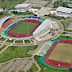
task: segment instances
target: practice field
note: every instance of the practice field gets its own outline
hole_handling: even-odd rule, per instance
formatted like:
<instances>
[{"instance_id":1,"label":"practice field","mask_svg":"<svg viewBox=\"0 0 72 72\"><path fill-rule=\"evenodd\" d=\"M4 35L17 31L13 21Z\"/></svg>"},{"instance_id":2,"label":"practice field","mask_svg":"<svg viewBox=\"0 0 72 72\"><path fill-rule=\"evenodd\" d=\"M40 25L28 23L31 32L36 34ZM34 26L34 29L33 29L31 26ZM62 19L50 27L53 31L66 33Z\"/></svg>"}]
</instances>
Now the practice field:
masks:
<instances>
[{"instance_id":1,"label":"practice field","mask_svg":"<svg viewBox=\"0 0 72 72\"><path fill-rule=\"evenodd\" d=\"M21 23L10 32L15 33L24 34L28 34L38 25L35 23L23 22Z\"/></svg>"},{"instance_id":2,"label":"practice field","mask_svg":"<svg viewBox=\"0 0 72 72\"><path fill-rule=\"evenodd\" d=\"M59 43L57 45L49 57L49 59L59 61L70 63L72 63L72 45L71 44L67 44Z\"/></svg>"}]
</instances>

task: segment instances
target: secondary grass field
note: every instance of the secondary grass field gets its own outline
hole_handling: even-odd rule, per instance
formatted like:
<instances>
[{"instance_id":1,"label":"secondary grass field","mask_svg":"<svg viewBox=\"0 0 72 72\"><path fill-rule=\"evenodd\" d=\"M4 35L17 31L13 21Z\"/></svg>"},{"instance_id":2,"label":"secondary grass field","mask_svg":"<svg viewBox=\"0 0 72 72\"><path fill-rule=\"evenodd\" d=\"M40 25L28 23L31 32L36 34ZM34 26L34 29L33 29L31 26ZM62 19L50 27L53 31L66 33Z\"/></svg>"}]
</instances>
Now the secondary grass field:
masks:
<instances>
[{"instance_id":1,"label":"secondary grass field","mask_svg":"<svg viewBox=\"0 0 72 72\"><path fill-rule=\"evenodd\" d=\"M0 56L0 63L6 62L14 58L20 58L27 57L31 57L32 55L31 54L27 54L28 51L31 50L35 50L37 47L37 45L33 45L35 46L11 46L6 49Z\"/></svg>"},{"instance_id":2,"label":"secondary grass field","mask_svg":"<svg viewBox=\"0 0 72 72\"><path fill-rule=\"evenodd\" d=\"M29 72L34 72L38 71L38 69L35 63L33 63L30 69L26 71Z\"/></svg>"},{"instance_id":3,"label":"secondary grass field","mask_svg":"<svg viewBox=\"0 0 72 72\"><path fill-rule=\"evenodd\" d=\"M23 22L20 24L11 31L13 33L26 34L26 35L30 33L37 25L38 24L34 23Z\"/></svg>"},{"instance_id":4,"label":"secondary grass field","mask_svg":"<svg viewBox=\"0 0 72 72\"><path fill-rule=\"evenodd\" d=\"M57 45L50 56L49 55L49 59L59 61L70 63L72 63L72 45L71 44L67 44L59 43Z\"/></svg>"}]
</instances>

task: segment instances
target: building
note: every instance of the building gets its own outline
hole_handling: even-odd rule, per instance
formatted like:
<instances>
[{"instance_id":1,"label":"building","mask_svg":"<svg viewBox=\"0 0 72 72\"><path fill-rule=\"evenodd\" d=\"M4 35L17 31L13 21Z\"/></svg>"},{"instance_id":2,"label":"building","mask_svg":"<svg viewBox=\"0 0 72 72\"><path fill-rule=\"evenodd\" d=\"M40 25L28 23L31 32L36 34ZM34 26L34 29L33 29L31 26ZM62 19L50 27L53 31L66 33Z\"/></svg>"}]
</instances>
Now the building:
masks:
<instances>
[{"instance_id":1,"label":"building","mask_svg":"<svg viewBox=\"0 0 72 72\"><path fill-rule=\"evenodd\" d=\"M59 6L56 10L57 11L56 16L68 17L72 17L72 9Z\"/></svg>"},{"instance_id":2,"label":"building","mask_svg":"<svg viewBox=\"0 0 72 72\"><path fill-rule=\"evenodd\" d=\"M30 4L17 4L19 5L15 6L14 10L18 12L26 12L27 10L31 8Z\"/></svg>"},{"instance_id":3,"label":"building","mask_svg":"<svg viewBox=\"0 0 72 72\"><path fill-rule=\"evenodd\" d=\"M72 7L72 4L68 4L68 7Z\"/></svg>"},{"instance_id":4,"label":"building","mask_svg":"<svg viewBox=\"0 0 72 72\"><path fill-rule=\"evenodd\" d=\"M34 13L38 11L38 9L32 9L32 8L27 11Z\"/></svg>"},{"instance_id":5,"label":"building","mask_svg":"<svg viewBox=\"0 0 72 72\"><path fill-rule=\"evenodd\" d=\"M46 32L47 29L49 33L50 31L50 30L52 27L51 20L50 19L46 19L37 29L33 32L33 36L34 35L38 34L42 32Z\"/></svg>"},{"instance_id":6,"label":"building","mask_svg":"<svg viewBox=\"0 0 72 72\"><path fill-rule=\"evenodd\" d=\"M5 12L6 10L7 9L0 8L0 12Z\"/></svg>"}]
</instances>

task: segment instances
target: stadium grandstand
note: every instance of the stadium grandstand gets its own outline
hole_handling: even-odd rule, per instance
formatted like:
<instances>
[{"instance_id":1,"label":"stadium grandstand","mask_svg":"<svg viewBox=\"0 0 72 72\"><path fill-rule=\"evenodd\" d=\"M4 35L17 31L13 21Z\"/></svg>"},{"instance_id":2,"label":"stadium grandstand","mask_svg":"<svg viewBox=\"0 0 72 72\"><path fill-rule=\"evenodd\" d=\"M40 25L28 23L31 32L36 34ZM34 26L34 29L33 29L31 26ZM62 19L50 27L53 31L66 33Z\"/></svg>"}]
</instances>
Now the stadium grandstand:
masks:
<instances>
[{"instance_id":1,"label":"stadium grandstand","mask_svg":"<svg viewBox=\"0 0 72 72\"><path fill-rule=\"evenodd\" d=\"M48 31L50 31L51 26L52 28L51 21L50 19L47 19L44 21L43 22L33 33L33 35L37 34L45 30L46 28L50 30Z\"/></svg>"},{"instance_id":2,"label":"stadium grandstand","mask_svg":"<svg viewBox=\"0 0 72 72\"><path fill-rule=\"evenodd\" d=\"M0 32L2 32L11 25L16 21L20 19L16 18L13 18L10 16L6 17L5 17L1 19L0 20Z\"/></svg>"},{"instance_id":3,"label":"stadium grandstand","mask_svg":"<svg viewBox=\"0 0 72 72\"><path fill-rule=\"evenodd\" d=\"M49 41L45 43L42 47L37 53L38 56L44 56L50 48L52 46L53 42L51 41Z\"/></svg>"},{"instance_id":4,"label":"stadium grandstand","mask_svg":"<svg viewBox=\"0 0 72 72\"><path fill-rule=\"evenodd\" d=\"M24 17L21 17L19 16L19 17L11 17L10 15L9 17L5 17L5 18L0 19L0 22L1 24L0 24L0 33L1 33L1 35L3 35L4 36L5 35L5 37L9 38L9 37L12 37L14 39L15 38L21 39L26 37L28 37L30 38L34 36L40 35L41 33L44 33L47 29L49 33L51 28L53 26L51 25L51 20L50 19L43 19L44 18L36 17L36 16L24 16ZM23 23L24 22L26 21L26 24L24 24L25 26L23 27L23 24L21 24L21 22ZM28 28L27 26L30 26L29 30L27 30ZM15 27L20 27L20 29ZM36 26L33 28L33 26ZM23 30L21 28L24 28ZM32 23L33 25L31 26ZM33 23L35 23L34 25ZM13 30L13 32L11 30ZM31 23L31 24L28 23ZM21 25L19 26L19 25ZM26 31L28 31L26 32ZM17 32L19 32L17 33ZM20 23L20 24L19 23ZM29 25L28 24L29 24ZM21 27L20 26L21 26ZM26 27L25 27L26 26ZM25 27L25 28L24 27ZM30 30L30 31L29 30ZM18 38L19 37L19 38Z\"/></svg>"}]
</instances>

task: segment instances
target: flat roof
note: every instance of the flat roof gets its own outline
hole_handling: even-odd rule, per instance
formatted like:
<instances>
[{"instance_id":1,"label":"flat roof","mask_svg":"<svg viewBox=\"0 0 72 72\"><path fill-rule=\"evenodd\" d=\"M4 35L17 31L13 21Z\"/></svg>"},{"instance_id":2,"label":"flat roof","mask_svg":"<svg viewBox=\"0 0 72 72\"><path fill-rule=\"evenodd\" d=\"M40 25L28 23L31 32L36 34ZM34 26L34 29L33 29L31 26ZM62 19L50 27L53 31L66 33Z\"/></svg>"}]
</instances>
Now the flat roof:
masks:
<instances>
[{"instance_id":1,"label":"flat roof","mask_svg":"<svg viewBox=\"0 0 72 72\"><path fill-rule=\"evenodd\" d=\"M56 10L57 11L68 13L71 13L72 11L72 9L59 6Z\"/></svg>"},{"instance_id":2,"label":"flat roof","mask_svg":"<svg viewBox=\"0 0 72 72\"><path fill-rule=\"evenodd\" d=\"M16 8L20 8L27 7L31 4L19 4L14 7Z\"/></svg>"}]
</instances>

